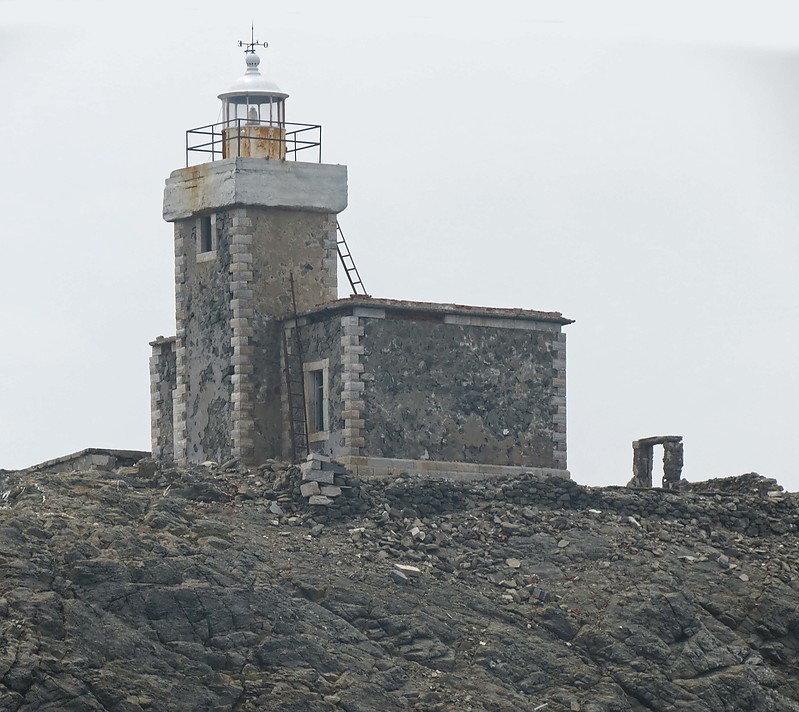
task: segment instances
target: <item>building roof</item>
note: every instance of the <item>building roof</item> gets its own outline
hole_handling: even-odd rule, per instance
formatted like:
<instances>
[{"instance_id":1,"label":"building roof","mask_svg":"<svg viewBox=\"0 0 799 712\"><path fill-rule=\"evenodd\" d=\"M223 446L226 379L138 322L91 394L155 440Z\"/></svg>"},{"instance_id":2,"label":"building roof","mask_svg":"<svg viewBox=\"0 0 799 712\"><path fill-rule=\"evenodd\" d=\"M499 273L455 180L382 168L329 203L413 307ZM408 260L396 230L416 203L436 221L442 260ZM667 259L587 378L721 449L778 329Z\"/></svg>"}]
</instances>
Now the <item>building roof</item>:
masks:
<instances>
[{"instance_id":1,"label":"building roof","mask_svg":"<svg viewBox=\"0 0 799 712\"><path fill-rule=\"evenodd\" d=\"M357 308L362 308L382 310L404 316L421 315L453 315L490 318L548 322L564 325L574 323L574 320L566 318L559 312L548 312L515 308L503 308L450 304L374 298L359 295L326 303L302 312L297 316L309 316L320 314L347 311Z\"/></svg>"},{"instance_id":2,"label":"building roof","mask_svg":"<svg viewBox=\"0 0 799 712\"><path fill-rule=\"evenodd\" d=\"M234 103L257 103L257 97L265 98L284 99L290 95L283 91L272 81L261 75L259 69L260 59L256 53L250 51L245 58L247 68L245 74L234 82L228 90L219 94L218 98Z\"/></svg>"}]
</instances>

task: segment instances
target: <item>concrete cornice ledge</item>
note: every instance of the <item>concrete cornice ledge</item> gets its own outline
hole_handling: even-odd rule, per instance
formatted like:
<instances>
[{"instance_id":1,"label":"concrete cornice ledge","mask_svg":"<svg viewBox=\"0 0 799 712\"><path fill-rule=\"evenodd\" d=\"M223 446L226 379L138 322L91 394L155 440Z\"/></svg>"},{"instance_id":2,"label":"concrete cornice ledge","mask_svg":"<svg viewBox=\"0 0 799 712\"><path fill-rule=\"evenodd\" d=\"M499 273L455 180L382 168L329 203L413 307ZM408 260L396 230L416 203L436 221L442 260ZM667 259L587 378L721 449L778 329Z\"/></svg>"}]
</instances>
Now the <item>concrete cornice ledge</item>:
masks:
<instances>
[{"instance_id":1,"label":"concrete cornice ledge","mask_svg":"<svg viewBox=\"0 0 799 712\"><path fill-rule=\"evenodd\" d=\"M202 213L238 206L292 209L336 215L347 207L347 166L337 165L268 160L263 158L229 158L180 169L173 172L167 180L164 193L163 216L166 221L171 222Z\"/></svg>"}]
</instances>

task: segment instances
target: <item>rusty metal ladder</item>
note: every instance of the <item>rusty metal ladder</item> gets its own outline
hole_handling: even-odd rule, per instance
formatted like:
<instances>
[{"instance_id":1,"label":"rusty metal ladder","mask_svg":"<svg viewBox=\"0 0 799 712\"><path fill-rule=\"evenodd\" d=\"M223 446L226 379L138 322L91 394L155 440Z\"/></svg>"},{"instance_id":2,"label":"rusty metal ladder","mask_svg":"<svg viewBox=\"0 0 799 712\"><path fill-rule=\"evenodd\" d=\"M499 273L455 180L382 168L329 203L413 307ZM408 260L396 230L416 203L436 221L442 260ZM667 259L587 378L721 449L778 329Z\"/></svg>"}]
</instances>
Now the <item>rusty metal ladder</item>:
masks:
<instances>
[{"instance_id":1,"label":"rusty metal ladder","mask_svg":"<svg viewBox=\"0 0 799 712\"><path fill-rule=\"evenodd\" d=\"M337 231L337 248L338 254L352 289L352 295L369 296L365 289L356 266L349 249L342 230L337 219L336 223Z\"/></svg>"},{"instance_id":2,"label":"rusty metal ladder","mask_svg":"<svg viewBox=\"0 0 799 712\"><path fill-rule=\"evenodd\" d=\"M300 457L305 458L309 453L309 442L302 346L299 331L293 273L289 274L291 291L294 326L294 342L290 350L284 324L281 330L284 360L284 370L289 416L289 431L292 460L296 462Z\"/></svg>"}]
</instances>

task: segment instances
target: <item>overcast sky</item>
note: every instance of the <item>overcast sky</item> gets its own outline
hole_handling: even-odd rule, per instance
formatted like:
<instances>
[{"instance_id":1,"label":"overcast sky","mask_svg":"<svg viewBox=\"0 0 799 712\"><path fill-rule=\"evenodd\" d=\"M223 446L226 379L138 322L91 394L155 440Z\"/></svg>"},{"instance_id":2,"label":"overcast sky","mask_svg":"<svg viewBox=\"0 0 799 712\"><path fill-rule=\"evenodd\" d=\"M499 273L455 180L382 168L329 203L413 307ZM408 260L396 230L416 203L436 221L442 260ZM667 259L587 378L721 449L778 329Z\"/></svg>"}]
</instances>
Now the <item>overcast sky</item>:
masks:
<instances>
[{"instance_id":1,"label":"overcast sky","mask_svg":"<svg viewBox=\"0 0 799 712\"><path fill-rule=\"evenodd\" d=\"M685 436L685 476L692 480L756 471L799 490L796 450L799 347L799 9L794 0L653 2L611 0L379 3L307 0L297 4L196 2L148 4L0 0L2 279L0 283L0 469L23 467L87 447L149 449L148 340L174 333L172 229L161 217L163 182L184 160L184 130L219 120L218 94L244 72L238 43L254 20L257 39L270 41L260 68L288 93L287 119L324 125L323 161L349 165L349 208L339 217L367 288L372 296L560 311L576 322L568 328L569 466L574 479L583 484L625 484L631 475L631 440L660 433Z\"/></svg>"}]
</instances>

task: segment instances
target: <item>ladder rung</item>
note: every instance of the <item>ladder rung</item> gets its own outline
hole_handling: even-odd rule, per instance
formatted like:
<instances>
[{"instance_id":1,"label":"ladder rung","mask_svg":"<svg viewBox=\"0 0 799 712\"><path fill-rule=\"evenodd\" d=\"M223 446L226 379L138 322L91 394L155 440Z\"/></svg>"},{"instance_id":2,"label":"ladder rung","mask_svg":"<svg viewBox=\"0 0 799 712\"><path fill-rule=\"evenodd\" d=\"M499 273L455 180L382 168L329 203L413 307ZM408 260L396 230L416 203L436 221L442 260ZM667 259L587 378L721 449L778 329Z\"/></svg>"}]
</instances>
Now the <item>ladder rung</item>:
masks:
<instances>
[{"instance_id":1,"label":"ladder rung","mask_svg":"<svg viewBox=\"0 0 799 712\"><path fill-rule=\"evenodd\" d=\"M337 222L337 249L341 262L351 286L353 293L358 294L367 295L353 258L352 257L339 223Z\"/></svg>"}]
</instances>

